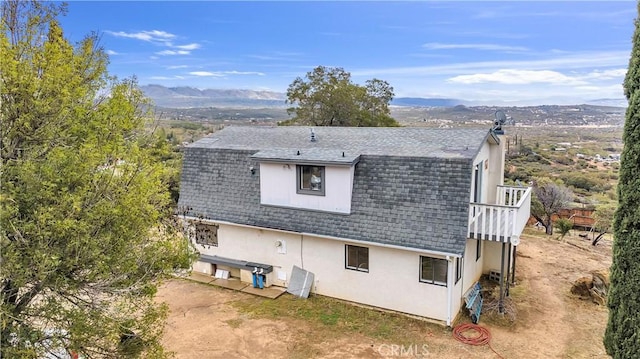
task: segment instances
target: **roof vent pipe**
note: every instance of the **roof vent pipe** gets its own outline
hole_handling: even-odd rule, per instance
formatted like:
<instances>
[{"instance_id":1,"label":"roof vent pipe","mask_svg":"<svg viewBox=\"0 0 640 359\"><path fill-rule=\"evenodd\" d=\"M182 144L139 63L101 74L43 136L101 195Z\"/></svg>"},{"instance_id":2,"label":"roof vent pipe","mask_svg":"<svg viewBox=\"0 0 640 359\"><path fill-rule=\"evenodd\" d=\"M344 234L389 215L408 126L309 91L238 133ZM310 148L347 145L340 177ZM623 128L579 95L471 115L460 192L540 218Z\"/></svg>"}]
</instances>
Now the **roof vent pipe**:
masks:
<instances>
[{"instance_id":1,"label":"roof vent pipe","mask_svg":"<svg viewBox=\"0 0 640 359\"><path fill-rule=\"evenodd\" d=\"M315 134L313 130L314 129L311 129L310 138L311 142L316 142L316 139Z\"/></svg>"}]
</instances>

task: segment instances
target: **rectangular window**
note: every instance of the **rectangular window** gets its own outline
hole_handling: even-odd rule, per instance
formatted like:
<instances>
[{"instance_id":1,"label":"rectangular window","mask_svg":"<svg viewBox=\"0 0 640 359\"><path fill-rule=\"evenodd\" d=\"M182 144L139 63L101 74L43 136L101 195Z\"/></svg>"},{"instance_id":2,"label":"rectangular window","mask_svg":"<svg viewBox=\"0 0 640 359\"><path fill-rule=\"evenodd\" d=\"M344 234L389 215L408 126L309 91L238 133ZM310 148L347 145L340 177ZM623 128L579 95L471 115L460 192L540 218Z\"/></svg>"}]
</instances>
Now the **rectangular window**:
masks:
<instances>
[{"instance_id":1,"label":"rectangular window","mask_svg":"<svg viewBox=\"0 0 640 359\"><path fill-rule=\"evenodd\" d=\"M325 166L297 165L297 180L298 184L297 193L305 194L324 195L325 193Z\"/></svg>"},{"instance_id":2,"label":"rectangular window","mask_svg":"<svg viewBox=\"0 0 640 359\"><path fill-rule=\"evenodd\" d=\"M480 239L477 240L476 251L476 261L477 261L481 258L482 248L482 240Z\"/></svg>"},{"instance_id":3,"label":"rectangular window","mask_svg":"<svg viewBox=\"0 0 640 359\"><path fill-rule=\"evenodd\" d=\"M421 282L445 286L447 285L447 269L448 263L446 259L441 259L429 257L420 256L420 282Z\"/></svg>"},{"instance_id":4,"label":"rectangular window","mask_svg":"<svg viewBox=\"0 0 640 359\"><path fill-rule=\"evenodd\" d=\"M346 245L346 268L366 272L370 271L369 270L368 248L350 245Z\"/></svg>"},{"instance_id":5,"label":"rectangular window","mask_svg":"<svg viewBox=\"0 0 640 359\"><path fill-rule=\"evenodd\" d=\"M195 240L196 244L204 245L209 246L218 246L218 238L217 234L218 230L218 225L207 224L203 223L195 223Z\"/></svg>"},{"instance_id":6,"label":"rectangular window","mask_svg":"<svg viewBox=\"0 0 640 359\"><path fill-rule=\"evenodd\" d=\"M456 277L455 283L457 284L460 279L461 279L463 267L463 259L461 258L456 258L456 266L455 279Z\"/></svg>"}]
</instances>

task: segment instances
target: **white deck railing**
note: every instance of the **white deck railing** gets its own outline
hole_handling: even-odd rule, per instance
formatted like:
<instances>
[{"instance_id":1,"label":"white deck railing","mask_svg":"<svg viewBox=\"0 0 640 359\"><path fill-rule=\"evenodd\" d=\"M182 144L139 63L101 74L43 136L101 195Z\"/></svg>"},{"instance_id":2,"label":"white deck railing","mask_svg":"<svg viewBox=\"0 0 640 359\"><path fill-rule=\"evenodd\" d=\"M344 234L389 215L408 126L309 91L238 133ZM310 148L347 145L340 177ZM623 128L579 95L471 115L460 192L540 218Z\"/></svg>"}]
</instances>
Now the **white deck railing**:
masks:
<instances>
[{"instance_id":1,"label":"white deck railing","mask_svg":"<svg viewBox=\"0 0 640 359\"><path fill-rule=\"evenodd\" d=\"M489 240L493 241L518 243L518 239L525 227L530 215L531 193L531 187L513 187L500 185L498 187L496 204L474 203L470 203L469 218L469 227L468 238Z\"/></svg>"}]
</instances>

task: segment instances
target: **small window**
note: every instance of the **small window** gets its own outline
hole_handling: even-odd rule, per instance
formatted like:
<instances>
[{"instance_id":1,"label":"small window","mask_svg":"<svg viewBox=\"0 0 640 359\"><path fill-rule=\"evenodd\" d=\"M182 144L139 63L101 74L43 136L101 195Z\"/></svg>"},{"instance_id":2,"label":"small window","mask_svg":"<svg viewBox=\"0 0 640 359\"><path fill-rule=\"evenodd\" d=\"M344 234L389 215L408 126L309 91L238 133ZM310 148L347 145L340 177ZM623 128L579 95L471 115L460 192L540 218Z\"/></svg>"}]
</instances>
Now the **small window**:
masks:
<instances>
[{"instance_id":1,"label":"small window","mask_svg":"<svg viewBox=\"0 0 640 359\"><path fill-rule=\"evenodd\" d=\"M346 268L365 272L369 272L368 247L363 247L348 245L346 245Z\"/></svg>"},{"instance_id":2,"label":"small window","mask_svg":"<svg viewBox=\"0 0 640 359\"><path fill-rule=\"evenodd\" d=\"M297 176L298 184L297 193L320 195L325 195L325 166L298 165L297 168Z\"/></svg>"},{"instance_id":3,"label":"small window","mask_svg":"<svg viewBox=\"0 0 640 359\"><path fill-rule=\"evenodd\" d=\"M477 261L481 258L482 250L482 240L480 239L477 240L476 251L476 261Z\"/></svg>"},{"instance_id":4,"label":"small window","mask_svg":"<svg viewBox=\"0 0 640 359\"><path fill-rule=\"evenodd\" d=\"M429 257L420 256L421 263L420 270L420 282L421 282L445 286L447 285L447 260Z\"/></svg>"},{"instance_id":5,"label":"small window","mask_svg":"<svg viewBox=\"0 0 640 359\"><path fill-rule=\"evenodd\" d=\"M455 283L457 284L460 279L461 279L463 267L463 259L461 258L456 258L456 263L455 261L456 267L455 278Z\"/></svg>"},{"instance_id":6,"label":"small window","mask_svg":"<svg viewBox=\"0 0 640 359\"><path fill-rule=\"evenodd\" d=\"M195 238L196 244L204 245L209 246L218 246L218 235L217 237L218 226L216 225L200 223L196 223L195 228Z\"/></svg>"}]
</instances>

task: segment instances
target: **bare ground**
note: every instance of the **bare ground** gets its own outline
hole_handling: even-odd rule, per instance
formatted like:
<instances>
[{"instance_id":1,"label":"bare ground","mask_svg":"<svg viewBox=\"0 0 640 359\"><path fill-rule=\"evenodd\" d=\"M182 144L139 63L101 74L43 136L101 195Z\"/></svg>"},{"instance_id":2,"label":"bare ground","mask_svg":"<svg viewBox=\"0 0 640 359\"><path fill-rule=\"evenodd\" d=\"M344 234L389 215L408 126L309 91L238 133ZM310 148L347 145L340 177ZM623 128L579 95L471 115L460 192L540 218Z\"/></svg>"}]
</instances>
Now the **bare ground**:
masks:
<instances>
[{"instance_id":1,"label":"bare ground","mask_svg":"<svg viewBox=\"0 0 640 359\"><path fill-rule=\"evenodd\" d=\"M180 358L389 358L397 357L470 358L500 358L487 346L472 346L463 344L453 339L450 330L436 325L408 326L405 332L409 342L369 336L356 332L341 333L330 327L296 317L273 319L250 315L233 303L254 300L252 295L179 279L167 281L160 289L157 299L168 304L170 312L165 331L164 344ZM607 308L588 301L579 299L570 293L572 282L592 271L610 267L611 260L611 241L607 238L594 247L577 236L560 241L544 236L525 236L518 249L516 283L511 293L518 314L514 323L494 315L484 315L479 323L491 331L491 347L504 358L608 358L601 343L607 319ZM463 315L460 321L469 321Z\"/></svg>"}]
</instances>

